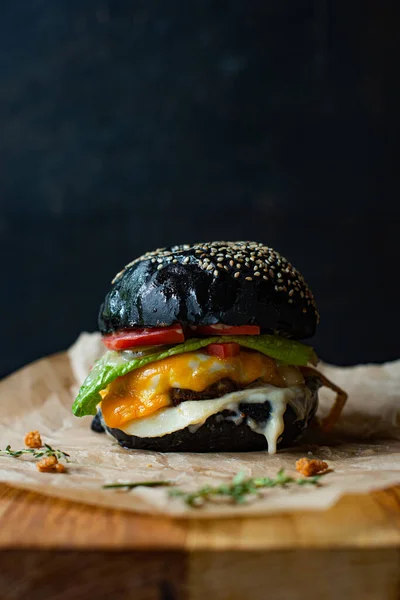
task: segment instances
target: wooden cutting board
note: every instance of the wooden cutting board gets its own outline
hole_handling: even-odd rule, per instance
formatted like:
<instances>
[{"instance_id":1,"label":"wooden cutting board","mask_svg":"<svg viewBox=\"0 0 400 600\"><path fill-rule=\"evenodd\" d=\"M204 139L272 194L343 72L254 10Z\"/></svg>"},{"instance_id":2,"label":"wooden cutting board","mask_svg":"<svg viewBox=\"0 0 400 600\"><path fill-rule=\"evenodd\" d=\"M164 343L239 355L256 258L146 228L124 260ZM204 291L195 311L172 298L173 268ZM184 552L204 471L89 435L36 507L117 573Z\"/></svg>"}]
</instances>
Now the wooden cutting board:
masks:
<instances>
[{"instance_id":1,"label":"wooden cutting board","mask_svg":"<svg viewBox=\"0 0 400 600\"><path fill-rule=\"evenodd\" d=\"M400 487L361 496L345 496L330 510L323 512L301 512L258 518L179 520L138 515L60 500L0 485L0 600L106 600L116 595L122 599L197 600L211 598L235 600L276 598L285 600L364 599L400 600Z\"/></svg>"},{"instance_id":2,"label":"wooden cutting board","mask_svg":"<svg viewBox=\"0 0 400 600\"><path fill-rule=\"evenodd\" d=\"M235 600L276 598L286 600L313 599L400 599L400 487L365 495L344 497L330 510L318 513L293 513L260 518L239 518L223 520L175 520L143 516L58 500L0 485L0 600L89 599L103 600L118 594L124 600L143 598L169 600L214 598Z\"/></svg>"}]
</instances>

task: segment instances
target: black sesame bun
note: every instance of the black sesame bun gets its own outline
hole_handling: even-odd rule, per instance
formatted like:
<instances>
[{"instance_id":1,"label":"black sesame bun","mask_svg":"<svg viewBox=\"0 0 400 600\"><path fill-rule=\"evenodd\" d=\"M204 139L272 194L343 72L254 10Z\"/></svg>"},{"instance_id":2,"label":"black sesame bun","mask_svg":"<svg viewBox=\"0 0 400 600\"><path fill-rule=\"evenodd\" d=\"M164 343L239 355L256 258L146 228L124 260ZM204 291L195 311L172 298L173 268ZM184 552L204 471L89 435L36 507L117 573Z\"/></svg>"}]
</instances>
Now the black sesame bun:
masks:
<instances>
[{"instance_id":1,"label":"black sesame bun","mask_svg":"<svg viewBox=\"0 0 400 600\"><path fill-rule=\"evenodd\" d=\"M116 276L100 310L99 327L102 333L106 334L137 327L154 327L167 326L177 323L184 325L209 325L219 323L227 325L258 325L263 333L274 333L294 339L310 338L314 333L319 319L312 294L300 273L284 258L272 249L258 242L214 242L175 246L147 253L129 264Z\"/></svg>"},{"instance_id":2,"label":"black sesame bun","mask_svg":"<svg viewBox=\"0 0 400 600\"><path fill-rule=\"evenodd\" d=\"M263 404L239 404L239 411L243 415L239 423L235 418L235 413L225 410L209 417L203 425L192 431L188 427L160 437L150 437L144 438L130 435L119 429L107 427L102 420L100 411L93 421L92 429L97 432L105 429L123 447L129 449L142 449L163 452L194 452L198 453L215 452L239 452L267 450L268 444L265 436L254 431L254 423L264 428L270 416L271 405L268 400ZM302 404L303 410L300 417L288 403L284 416L284 430L278 441L277 448L281 449L290 446L300 438L315 415L318 405L318 389L322 383L315 377L306 377L303 391L296 398L297 405ZM253 427L248 426L251 419Z\"/></svg>"}]
</instances>

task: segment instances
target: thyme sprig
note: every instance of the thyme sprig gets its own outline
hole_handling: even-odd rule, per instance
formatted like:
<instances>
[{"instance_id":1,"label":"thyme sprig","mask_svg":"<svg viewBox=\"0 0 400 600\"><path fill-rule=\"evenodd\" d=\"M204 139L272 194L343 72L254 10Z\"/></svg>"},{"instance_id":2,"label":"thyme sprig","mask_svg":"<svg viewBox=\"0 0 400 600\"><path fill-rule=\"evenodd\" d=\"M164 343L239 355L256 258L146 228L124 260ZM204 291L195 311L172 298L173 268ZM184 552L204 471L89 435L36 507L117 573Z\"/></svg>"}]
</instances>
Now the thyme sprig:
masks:
<instances>
[{"instance_id":1,"label":"thyme sprig","mask_svg":"<svg viewBox=\"0 0 400 600\"><path fill-rule=\"evenodd\" d=\"M291 485L305 486L310 485L319 486L320 476L309 477L305 478L296 478L286 474L282 468L274 478L268 477L246 478L244 473L239 473L233 477L231 483L214 486L206 485L193 492L188 492L178 489L173 489L168 492L171 497L180 497L189 507L198 508L217 497L221 497L236 504L242 504L246 502L250 496L260 496L260 490L264 488L282 487L285 488ZM170 481L159 480L157 481L149 481L126 483L114 483L101 486L106 489L117 488L128 490L142 486L151 487L159 487L173 485Z\"/></svg>"},{"instance_id":2,"label":"thyme sprig","mask_svg":"<svg viewBox=\"0 0 400 600\"><path fill-rule=\"evenodd\" d=\"M287 475L283 469L280 469L275 478L266 477L250 478L246 478L244 473L241 472L234 476L230 484L221 484L217 486L206 485L193 492L187 492L177 489L170 492L170 496L181 497L186 504L192 507L197 508L202 506L206 503L211 501L216 497L222 497L233 502L235 504L242 504L246 502L249 496L261 496L259 489L268 488L281 487L285 488L292 484L302 486L319 484L320 477L316 476L307 478L295 478Z\"/></svg>"},{"instance_id":3,"label":"thyme sprig","mask_svg":"<svg viewBox=\"0 0 400 600\"><path fill-rule=\"evenodd\" d=\"M42 447L38 448L26 448L18 450L12 450L11 446L9 445L3 450L0 449L0 455L7 455L12 457L17 458L25 454L30 454L34 458L38 459L43 457L47 457L54 456L59 460L65 460L66 462L70 462L69 459L70 455L58 449L53 449L50 445L45 443Z\"/></svg>"},{"instance_id":4,"label":"thyme sprig","mask_svg":"<svg viewBox=\"0 0 400 600\"><path fill-rule=\"evenodd\" d=\"M202 506L206 503L211 501L216 497L222 497L236 504L242 504L246 502L249 496L260 496L260 489L266 488L281 487L285 488L292 484L302 486L319 484L320 477L316 476L307 478L295 478L287 475L282 468L277 474L275 478L266 477L250 478L246 478L244 473L239 473L234 476L230 484L221 484L217 486L206 485L193 492L187 492L177 489L169 491L171 496L181 497L186 504L192 507L197 508Z\"/></svg>"},{"instance_id":5,"label":"thyme sprig","mask_svg":"<svg viewBox=\"0 0 400 600\"><path fill-rule=\"evenodd\" d=\"M165 481L161 480L162 481L144 481L140 482L122 483L117 483L107 484L102 486L104 489L119 488L128 490L136 488L141 486L146 487L159 487L170 486L172 483L166 480Z\"/></svg>"}]
</instances>

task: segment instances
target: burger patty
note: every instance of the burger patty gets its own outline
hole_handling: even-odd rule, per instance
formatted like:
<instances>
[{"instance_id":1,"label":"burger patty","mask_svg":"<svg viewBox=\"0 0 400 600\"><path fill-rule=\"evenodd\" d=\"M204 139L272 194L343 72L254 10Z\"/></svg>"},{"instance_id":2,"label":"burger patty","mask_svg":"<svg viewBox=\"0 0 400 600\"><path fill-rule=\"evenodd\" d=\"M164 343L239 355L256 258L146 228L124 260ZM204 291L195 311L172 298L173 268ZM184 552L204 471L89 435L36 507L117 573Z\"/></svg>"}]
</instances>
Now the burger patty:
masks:
<instances>
[{"instance_id":1,"label":"burger patty","mask_svg":"<svg viewBox=\"0 0 400 600\"><path fill-rule=\"evenodd\" d=\"M170 396L173 406L176 406L185 401L191 401L211 399L219 398L229 393L232 393L242 388L229 378L224 378L209 386L201 392L196 392L192 390L188 389L173 388L171 391Z\"/></svg>"}]
</instances>

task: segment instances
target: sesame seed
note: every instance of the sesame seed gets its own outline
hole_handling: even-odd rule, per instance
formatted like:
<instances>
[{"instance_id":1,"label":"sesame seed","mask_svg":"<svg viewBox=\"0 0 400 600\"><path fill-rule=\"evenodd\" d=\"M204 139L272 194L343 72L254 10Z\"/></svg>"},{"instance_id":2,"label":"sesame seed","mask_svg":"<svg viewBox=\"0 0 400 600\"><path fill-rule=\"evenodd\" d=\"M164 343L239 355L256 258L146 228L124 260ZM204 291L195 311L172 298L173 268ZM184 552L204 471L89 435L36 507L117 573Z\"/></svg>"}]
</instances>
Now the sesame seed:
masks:
<instances>
[{"instance_id":1,"label":"sesame seed","mask_svg":"<svg viewBox=\"0 0 400 600\"><path fill-rule=\"evenodd\" d=\"M213 277L218 277L219 273L218 270L214 270L213 274L215 276Z\"/></svg>"},{"instance_id":2,"label":"sesame seed","mask_svg":"<svg viewBox=\"0 0 400 600\"><path fill-rule=\"evenodd\" d=\"M292 304L293 303L293 299L291 298L289 298L288 301L288 303Z\"/></svg>"},{"instance_id":3,"label":"sesame seed","mask_svg":"<svg viewBox=\"0 0 400 600\"><path fill-rule=\"evenodd\" d=\"M252 281L252 277L248 276L249 277L245 277L245 280L250 281Z\"/></svg>"},{"instance_id":4,"label":"sesame seed","mask_svg":"<svg viewBox=\"0 0 400 600\"><path fill-rule=\"evenodd\" d=\"M303 308L302 311L303 313L307 313L307 309L305 308Z\"/></svg>"},{"instance_id":5,"label":"sesame seed","mask_svg":"<svg viewBox=\"0 0 400 600\"><path fill-rule=\"evenodd\" d=\"M245 275L249 273L254 277L262 277L266 281L273 277L276 285L276 290L285 293L292 304L296 292L306 301L301 306L311 306L318 320L318 315L312 293L308 289L303 277L285 258L268 246L264 246L261 242L217 242L177 245L168 249L160 248L146 253L130 262L114 279L113 283L123 277L125 272L140 261L148 260L160 270L170 264L197 264L199 268L219 273L223 269L237 279L243 269L250 269ZM212 257L216 257L216 264L215 264ZM245 279L253 280L250 276ZM184 257L181 252L185 252Z\"/></svg>"}]
</instances>

